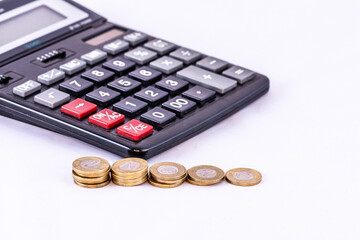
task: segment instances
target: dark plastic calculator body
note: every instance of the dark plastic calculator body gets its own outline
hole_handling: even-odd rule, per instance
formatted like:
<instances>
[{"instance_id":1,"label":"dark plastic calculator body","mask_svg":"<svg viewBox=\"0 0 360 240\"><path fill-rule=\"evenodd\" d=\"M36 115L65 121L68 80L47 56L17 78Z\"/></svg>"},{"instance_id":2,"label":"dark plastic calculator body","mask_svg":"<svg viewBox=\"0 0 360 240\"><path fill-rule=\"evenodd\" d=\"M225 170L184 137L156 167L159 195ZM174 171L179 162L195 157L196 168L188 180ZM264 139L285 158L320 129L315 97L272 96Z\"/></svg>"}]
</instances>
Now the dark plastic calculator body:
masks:
<instances>
[{"instance_id":1,"label":"dark plastic calculator body","mask_svg":"<svg viewBox=\"0 0 360 240\"><path fill-rule=\"evenodd\" d=\"M79 139L122 156L135 156L148 158L160 153L200 133L259 98L269 90L269 79L263 75L178 45L125 27L110 23L100 16L71 1L60 1L71 5L87 13L88 17L65 28L58 30L24 44L9 52L4 53L0 58L0 114L15 119ZM37 1L18 1L32 3Z\"/></svg>"}]
</instances>

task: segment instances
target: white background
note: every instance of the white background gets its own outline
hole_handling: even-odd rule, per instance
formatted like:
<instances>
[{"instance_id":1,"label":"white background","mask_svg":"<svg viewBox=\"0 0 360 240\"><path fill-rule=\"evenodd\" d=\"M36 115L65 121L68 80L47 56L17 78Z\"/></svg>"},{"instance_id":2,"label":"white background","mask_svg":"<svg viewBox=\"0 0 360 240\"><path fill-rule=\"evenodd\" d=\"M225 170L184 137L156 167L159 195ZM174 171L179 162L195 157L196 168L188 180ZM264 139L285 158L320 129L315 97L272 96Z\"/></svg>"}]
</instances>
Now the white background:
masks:
<instances>
[{"instance_id":1,"label":"white background","mask_svg":"<svg viewBox=\"0 0 360 240\"><path fill-rule=\"evenodd\" d=\"M206 1L185 0L179 1L151 0L127 1L102 0L97 1L78 0L83 4L114 22L151 34L266 74L271 80L271 90L266 96L216 126L178 146L151 159L150 164L163 161L183 163L187 168L202 164L216 165L226 171L236 167L250 167L263 172L263 183L254 187L237 187L224 182L212 187L198 187L187 183L175 189L159 189L146 184L131 188L124 188L111 185L102 189L90 190L77 187L71 180L71 163L75 158L91 155L107 158L112 164L120 157L76 140L5 118L0 117L0 162L0 239L210 239L327 239L359 239L360 189L360 141L359 112L360 70L359 66L360 44L360 1L265 1L240 1L236 0Z\"/></svg>"}]
</instances>

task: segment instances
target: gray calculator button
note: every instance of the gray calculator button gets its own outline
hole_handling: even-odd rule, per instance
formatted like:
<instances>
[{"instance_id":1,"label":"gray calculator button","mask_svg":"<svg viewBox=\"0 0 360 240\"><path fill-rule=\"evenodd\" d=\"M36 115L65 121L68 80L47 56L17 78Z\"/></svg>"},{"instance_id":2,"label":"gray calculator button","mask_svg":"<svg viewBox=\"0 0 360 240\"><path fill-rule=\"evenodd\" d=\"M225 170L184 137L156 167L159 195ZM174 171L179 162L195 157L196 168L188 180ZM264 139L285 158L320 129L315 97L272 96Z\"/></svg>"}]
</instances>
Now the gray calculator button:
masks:
<instances>
[{"instance_id":1,"label":"gray calculator button","mask_svg":"<svg viewBox=\"0 0 360 240\"><path fill-rule=\"evenodd\" d=\"M151 67L162 72L166 74L170 74L182 68L183 64L183 63L170 57L164 56L150 63L150 67Z\"/></svg>"},{"instance_id":2,"label":"gray calculator button","mask_svg":"<svg viewBox=\"0 0 360 240\"><path fill-rule=\"evenodd\" d=\"M86 62L78 59L74 59L60 66L60 70L64 71L66 74L71 75L72 75L86 68Z\"/></svg>"},{"instance_id":3,"label":"gray calculator button","mask_svg":"<svg viewBox=\"0 0 360 240\"><path fill-rule=\"evenodd\" d=\"M238 66L234 66L223 72L223 74L227 76L235 79L238 80L239 83L242 84L251 79L255 76L255 73L252 71Z\"/></svg>"},{"instance_id":4,"label":"gray calculator button","mask_svg":"<svg viewBox=\"0 0 360 240\"><path fill-rule=\"evenodd\" d=\"M53 69L43 74L39 75L37 79L38 81L39 82L45 85L50 85L55 83L65 78L65 72L62 71L57 69Z\"/></svg>"},{"instance_id":5,"label":"gray calculator button","mask_svg":"<svg viewBox=\"0 0 360 240\"><path fill-rule=\"evenodd\" d=\"M127 59L131 60L141 65L146 64L157 57L157 54L154 52L150 50L146 49L142 47L138 47L134 49L126 53L125 53L124 57Z\"/></svg>"},{"instance_id":6,"label":"gray calculator button","mask_svg":"<svg viewBox=\"0 0 360 240\"><path fill-rule=\"evenodd\" d=\"M170 53L170 56L180 60L184 62L184 63L188 65L200 59L201 58L201 54L199 52L195 52L195 51L184 48L180 48Z\"/></svg>"},{"instance_id":7,"label":"gray calculator button","mask_svg":"<svg viewBox=\"0 0 360 240\"><path fill-rule=\"evenodd\" d=\"M29 80L13 88L13 94L17 95L21 97L26 97L38 91L40 91L41 87L41 84L33 80Z\"/></svg>"},{"instance_id":8,"label":"gray calculator button","mask_svg":"<svg viewBox=\"0 0 360 240\"><path fill-rule=\"evenodd\" d=\"M223 94L229 91L237 86L237 81L222 76L212 72L210 72L194 66L190 66L178 72L177 73L177 77L184 79L192 83L197 84L216 91L217 92Z\"/></svg>"},{"instance_id":9,"label":"gray calculator button","mask_svg":"<svg viewBox=\"0 0 360 240\"><path fill-rule=\"evenodd\" d=\"M219 72L225 69L228 65L228 63L224 61L211 57L207 57L203 59L196 63L196 65L211 71L215 72Z\"/></svg>"},{"instance_id":10,"label":"gray calculator button","mask_svg":"<svg viewBox=\"0 0 360 240\"><path fill-rule=\"evenodd\" d=\"M104 45L103 50L110 54L115 55L119 53L128 49L129 47L129 43L125 41L118 39L108 44Z\"/></svg>"},{"instance_id":11,"label":"gray calculator button","mask_svg":"<svg viewBox=\"0 0 360 240\"><path fill-rule=\"evenodd\" d=\"M158 39L156 39L149 42L144 45L145 47L150 49L156 52L160 55L163 55L168 53L173 50L176 46L174 44Z\"/></svg>"},{"instance_id":12,"label":"gray calculator button","mask_svg":"<svg viewBox=\"0 0 360 240\"><path fill-rule=\"evenodd\" d=\"M70 99L70 95L53 88L51 88L35 96L34 100L35 102L52 109L57 107L69 101Z\"/></svg>"},{"instance_id":13,"label":"gray calculator button","mask_svg":"<svg viewBox=\"0 0 360 240\"><path fill-rule=\"evenodd\" d=\"M85 61L86 62L90 65L93 65L102 61L103 59L104 61L107 57L107 53L101 50L97 49L94 50L88 53L81 56L81 59Z\"/></svg>"},{"instance_id":14,"label":"gray calculator button","mask_svg":"<svg viewBox=\"0 0 360 240\"><path fill-rule=\"evenodd\" d=\"M132 33L131 33L123 37L123 39L129 42L133 46L137 45L147 40L148 36L144 34L139 32L134 32Z\"/></svg>"}]
</instances>

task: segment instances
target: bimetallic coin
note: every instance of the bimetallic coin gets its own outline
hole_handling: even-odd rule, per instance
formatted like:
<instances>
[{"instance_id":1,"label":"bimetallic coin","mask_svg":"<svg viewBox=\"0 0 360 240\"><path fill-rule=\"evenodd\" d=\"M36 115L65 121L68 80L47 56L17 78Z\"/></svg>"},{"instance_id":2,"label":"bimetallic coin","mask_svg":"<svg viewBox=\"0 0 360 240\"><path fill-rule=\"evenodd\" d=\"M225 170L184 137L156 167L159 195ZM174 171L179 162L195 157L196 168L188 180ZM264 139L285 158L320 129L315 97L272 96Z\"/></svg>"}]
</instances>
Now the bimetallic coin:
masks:
<instances>
[{"instance_id":1,"label":"bimetallic coin","mask_svg":"<svg viewBox=\"0 0 360 240\"><path fill-rule=\"evenodd\" d=\"M110 179L105 182L97 184L86 184L78 182L75 180L74 179L75 184L76 184L81 187L88 188L99 188L107 186L110 183Z\"/></svg>"},{"instance_id":2,"label":"bimetallic coin","mask_svg":"<svg viewBox=\"0 0 360 240\"><path fill-rule=\"evenodd\" d=\"M177 187L183 184L184 181L177 182L172 184L168 184L160 183L156 181L150 177L148 180L148 182L152 185L156 187L163 188L172 188Z\"/></svg>"},{"instance_id":3,"label":"bimetallic coin","mask_svg":"<svg viewBox=\"0 0 360 240\"><path fill-rule=\"evenodd\" d=\"M73 171L78 175L82 177L100 177L106 175L110 170L110 164L104 159L97 157L85 157L77 159L73 162L72 167Z\"/></svg>"},{"instance_id":4,"label":"bimetallic coin","mask_svg":"<svg viewBox=\"0 0 360 240\"><path fill-rule=\"evenodd\" d=\"M73 179L78 182L80 183L89 184L97 184L102 183L108 180L109 178L109 174L103 175L105 176L91 178L87 177L82 177L77 174L73 171Z\"/></svg>"},{"instance_id":5,"label":"bimetallic coin","mask_svg":"<svg viewBox=\"0 0 360 240\"><path fill-rule=\"evenodd\" d=\"M112 173L118 176L118 177L129 178L136 178L142 176L147 173L148 167L148 162L140 158L126 158L120 160L116 162L112 165Z\"/></svg>"},{"instance_id":6,"label":"bimetallic coin","mask_svg":"<svg viewBox=\"0 0 360 240\"><path fill-rule=\"evenodd\" d=\"M188 170L188 182L192 184L204 186L211 185L221 182L224 178L224 172L219 168L213 166L205 165L200 165L202 166L197 166L192 168Z\"/></svg>"},{"instance_id":7,"label":"bimetallic coin","mask_svg":"<svg viewBox=\"0 0 360 240\"><path fill-rule=\"evenodd\" d=\"M137 179L131 180L119 180L115 178L112 179L113 183L120 186L135 186L145 183L147 180L147 176L142 177Z\"/></svg>"},{"instance_id":8,"label":"bimetallic coin","mask_svg":"<svg viewBox=\"0 0 360 240\"><path fill-rule=\"evenodd\" d=\"M226 174L226 180L230 183L239 186L253 186L258 184L262 181L262 177L261 173L255 170L247 168L237 168L235 169L229 170Z\"/></svg>"},{"instance_id":9,"label":"bimetallic coin","mask_svg":"<svg viewBox=\"0 0 360 240\"><path fill-rule=\"evenodd\" d=\"M186 175L186 168L182 165L177 163L167 162L162 162L160 163L154 164L154 165L150 167L150 174L152 178L156 181L176 181L181 179L185 177Z\"/></svg>"},{"instance_id":10,"label":"bimetallic coin","mask_svg":"<svg viewBox=\"0 0 360 240\"><path fill-rule=\"evenodd\" d=\"M152 180L160 184L174 184L181 183L185 181L186 181L187 177L187 175L184 176L184 177L178 180L171 180L173 181L158 179L154 176L151 176Z\"/></svg>"}]
</instances>

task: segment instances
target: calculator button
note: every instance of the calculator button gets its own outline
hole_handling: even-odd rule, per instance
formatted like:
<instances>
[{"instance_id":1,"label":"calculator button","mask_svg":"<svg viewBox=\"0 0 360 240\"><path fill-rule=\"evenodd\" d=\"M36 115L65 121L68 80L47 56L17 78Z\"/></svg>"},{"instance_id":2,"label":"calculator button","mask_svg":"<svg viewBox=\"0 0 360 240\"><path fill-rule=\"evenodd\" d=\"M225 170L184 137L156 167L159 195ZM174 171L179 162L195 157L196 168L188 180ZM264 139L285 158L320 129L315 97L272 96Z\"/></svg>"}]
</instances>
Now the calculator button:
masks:
<instances>
[{"instance_id":1,"label":"calculator button","mask_svg":"<svg viewBox=\"0 0 360 240\"><path fill-rule=\"evenodd\" d=\"M117 73L118 74L122 74L128 71L135 69L136 64L133 62L127 60L120 57L117 57L103 64L103 67L113 71Z\"/></svg>"},{"instance_id":2,"label":"calculator button","mask_svg":"<svg viewBox=\"0 0 360 240\"><path fill-rule=\"evenodd\" d=\"M117 133L122 136L130 139L136 141L138 141L144 138L149 135L153 133L153 128L152 126L134 119L121 126L117 129Z\"/></svg>"},{"instance_id":3,"label":"calculator button","mask_svg":"<svg viewBox=\"0 0 360 240\"><path fill-rule=\"evenodd\" d=\"M150 50L146 49L142 47L138 47L124 54L124 56L125 58L135 62L138 64L143 65L149 63L149 62L157 57L157 54L154 52Z\"/></svg>"},{"instance_id":4,"label":"calculator button","mask_svg":"<svg viewBox=\"0 0 360 240\"><path fill-rule=\"evenodd\" d=\"M159 107L156 107L146 113L141 115L140 120L146 123L148 123L155 127L159 128L163 128L164 127L169 123L175 120L176 118L176 114L173 113Z\"/></svg>"},{"instance_id":5,"label":"calculator button","mask_svg":"<svg viewBox=\"0 0 360 240\"><path fill-rule=\"evenodd\" d=\"M131 117L142 113L146 111L147 109L148 104L144 102L139 100L132 97L128 97L113 105L113 108L114 110L124 114Z\"/></svg>"},{"instance_id":6,"label":"calculator button","mask_svg":"<svg viewBox=\"0 0 360 240\"><path fill-rule=\"evenodd\" d=\"M81 59L88 63L86 64L93 65L102 61L106 59L107 57L107 53L99 49L96 49L88 53L81 56Z\"/></svg>"},{"instance_id":7,"label":"calculator button","mask_svg":"<svg viewBox=\"0 0 360 240\"><path fill-rule=\"evenodd\" d=\"M38 76L37 81L45 85L50 85L55 83L65 78L65 72L62 71L57 69L53 69L49 71Z\"/></svg>"},{"instance_id":8,"label":"calculator button","mask_svg":"<svg viewBox=\"0 0 360 240\"><path fill-rule=\"evenodd\" d=\"M168 95L168 93L159 89L150 86L138 92L134 95L135 97L148 103L149 103L150 106L154 106L166 100Z\"/></svg>"},{"instance_id":9,"label":"calculator button","mask_svg":"<svg viewBox=\"0 0 360 240\"><path fill-rule=\"evenodd\" d=\"M113 81L107 85L111 89L119 91L121 94L125 95L129 95L135 92L141 88L141 83L139 82L124 76Z\"/></svg>"},{"instance_id":10,"label":"calculator button","mask_svg":"<svg viewBox=\"0 0 360 240\"><path fill-rule=\"evenodd\" d=\"M196 109L196 103L192 101L182 97L178 96L162 104L162 107L166 109L175 113L178 117L182 117L186 114L195 109Z\"/></svg>"},{"instance_id":11,"label":"calculator button","mask_svg":"<svg viewBox=\"0 0 360 240\"><path fill-rule=\"evenodd\" d=\"M113 103L119 100L120 98L120 93L117 92L112 90L105 87L101 87L91 92L86 95L86 100L87 100L96 104L100 106L104 107Z\"/></svg>"},{"instance_id":12,"label":"calculator button","mask_svg":"<svg viewBox=\"0 0 360 240\"><path fill-rule=\"evenodd\" d=\"M198 52L196 52L192 50L184 48L180 48L170 53L170 56L182 61L186 64L188 65L200 59L202 55Z\"/></svg>"},{"instance_id":13,"label":"calculator button","mask_svg":"<svg viewBox=\"0 0 360 240\"><path fill-rule=\"evenodd\" d=\"M160 81L155 84L155 86L170 93L171 95L175 95L187 89L187 88L189 84L188 82L181 79L177 78L173 76L169 76Z\"/></svg>"},{"instance_id":14,"label":"calculator button","mask_svg":"<svg viewBox=\"0 0 360 240\"><path fill-rule=\"evenodd\" d=\"M24 98L36 92L41 90L41 84L33 80L29 80L13 88L13 94L17 95Z\"/></svg>"},{"instance_id":15,"label":"calculator button","mask_svg":"<svg viewBox=\"0 0 360 240\"><path fill-rule=\"evenodd\" d=\"M134 46L146 41L148 37L143 33L138 32L134 32L129 34L128 34L123 37L123 39L127 41L128 43L129 41L131 45Z\"/></svg>"},{"instance_id":16,"label":"calculator button","mask_svg":"<svg viewBox=\"0 0 360 240\"><path fill-rule=\"evenodd\" d=\"M80 119L81 119L97 111L97 105L94 104L86 101L82 99L79 98L75 100L63 106L62 105L61 112L77 118Z\"/></svg>"},{"instance_id":17,"label":"calculator button","mask_svg":"<svg viewBox=\"0 0 360 240\"><path fill-rule=\"evenodd\" d=\"M151 67L162 72L166 74L170 74L182 68L183 67L183 63L170 57L164 56L150 63L150 67Z\"/></svg>"},{"instance_id":18,"label":"calculator button","mask_svg":"<svg viewBox=\"0 0 360 240\"><path fill-rule=\"evenodd\" d=\"M96 67L92 69L87 71L81 75L82 77L92 81L98 85L101 85L113 79L115 75L113 72L106 70L100 67Z\"/></svg>"},{"instance_id":19,"label":"calculator button","mask_svg":"<svg viewBox=\"0 0 360 240\"><path fill-rule=\"evenodd\" d=\"M125 121L125 116L121 114L108 109L103 109L103 110L89 117L89 123L99 126L106 129L110 129L120 124Z\"/></svg>"},{"instance_id":20,"label":"calculator button","mask_svg":"<svg viewBox=\"0 0 360 240\"><path fill-rule=\"evenodd\" d=\"M92 90L94 85L93 83L77 77L74 78L70 79L60 84L59 88L60 90L70 94L73 96L78 97L83 95L88 92Z\"/></svg>"},{"instance_id":21,"label":"calculator button","mask_svg":"<svg viewBox=\"0 0 360 240\"><path fill-rule=\"evenodd\" d=\"M251 79L255 76L255 73L252 71L238 66L234 66L223 72L224 75L232 78L238 80L239 83L242 84Z\"/></svg>"},{"instance_id":22,"label":"calculator button","mask_svg":"<svg viewBox=\"0 0 360 240\"><path fill-rule=\"evenodd\" d=\"M173 44L159 39L155 39L149 42L144 45L145 47L150 49L156 52L160 55L164 55L175 49L177 47Z\"/></svg>"},{"instance_id":23,"label":"calculator button","mask_svg":"<svg viewBox=\"0 0 360 240\"><path fill-rule=\"evenodd\" d=\"M214 90L219 93L223 94L231 90L237 86L237 82L231 79L222 76L215 73L210 72L194 66L190 66L186 68L177 72L177 77L182 78L189 81L189 82L203 86L211 89Z\"/></svg>"},{"instance_id":24,"label":"calculator button","mask_svg":"<svg viewBox=\"0 0 360 240\"><path fill-rule=\"evenodd\" d=\"M53 109L69 101L70 99L70 95L53 88L51 88L39 94L34 97L34 101L37 103L50 108Z\"/></svg>"},{"instance_id":25,"label":"calculator button","mask_svg":"<svg viewBox=\"0 0 360 240\"><path fill-rule=\"evenodd\" d=\"M137 80L141 81L143 84L148 85L159 79L160 79L161 75L162 75L161 72L157 71L147 67L141 67L132 72L129 73L129 76L136 79Z\"/></svg>"},{"instance_id":26,"label":"calculator button","mask_svg":"<svg viewBox=\"0 0 360 240\"><path fill-rule=\"evenodd\" d=\"M196 102L201 105L202 105L216 97L216 92L199 86L195 86L182 94L184 96Z\"/></svg>"},{"instance_id":27,"label":"calculator button","mask_svg":"<svg viewBox=\"0 0 360 240\"><path fill-rule=\"evenodd\" d=\"M75 74L76 73L81 71L86 68L86 62L78 59L74 59L60 66L60 70L64 71L66 74L71 75Z\"/></svg>"},{"instance_id":28,"label":"calculator button","mask_svg":"<svg viewBox=\"0 0 360 240\"><path fill-rule=\"evenodd\" d=\"M225 69L228 65L228 63L224 61L211 57L207 57L197 62L196 65L205 69L215 72L219 72Z\"/></svg>"},{"instance_id":29,"label":"calculator button","mask_svg":"<svg viewBox=\"0 0 360 240\"><path fill-rule=\"evenodd\" d=\"M103 50L110 54L115 55L119 53L128 49L129 47L129 43L125 41L118 39L108 44L104 45Z\"/></svg>"}]
</instances>

